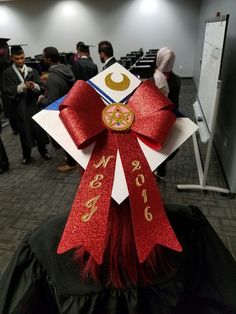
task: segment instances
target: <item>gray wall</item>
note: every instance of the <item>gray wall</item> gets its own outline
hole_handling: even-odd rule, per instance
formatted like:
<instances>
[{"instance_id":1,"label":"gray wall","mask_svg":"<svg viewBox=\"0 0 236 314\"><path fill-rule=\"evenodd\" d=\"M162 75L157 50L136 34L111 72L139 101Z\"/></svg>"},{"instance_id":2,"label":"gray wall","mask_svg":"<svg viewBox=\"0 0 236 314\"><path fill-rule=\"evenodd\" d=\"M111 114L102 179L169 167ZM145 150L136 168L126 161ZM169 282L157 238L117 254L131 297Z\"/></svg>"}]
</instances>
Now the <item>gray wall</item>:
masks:
<instances>
[{"instance_id":1,"label":"gray wall","mask_svg":"<svg viewBox=\"0 0 236 314\"><path fill-rule=\"evenodd\" d=\"M205 27L205 19L211 17L215 16L216 12L220 12L223 14L230 14L230 15L225 48L222 69L222 88L215 137L215 146L232 192L236 194L236 86L235 88L236 80L236 0L202 0L201 3L199 23L199 28L194 71L194 79L197 86L198 86L200 67L200 60L203 46Z\"/></svg>"},{"instance_id":2,"label":"gray wall","mask_svg":"<svg viewBox=\"0 0 236 314\"><path fill-rule=\"evenodd\" d=\"M175 51L177 56L175 70L180 76L192 77L193 73L195 50L199 12L199 0L93 0L67 1L39 0L20 0L8 2L0 2L0 37L11 37L10 43L29 43L25 50L27 56L40 53L45 46L54 45L61 51L69 52L75 50L75 45L80 39L96 46L90 50L94 60L101 66L98 59L97 48L98 41L106 39L113 43L116 56L119 58L132 50L142 48L146 51L150 48L158 48L164 46L169 46Z\"/></svg>"}]
</instances>

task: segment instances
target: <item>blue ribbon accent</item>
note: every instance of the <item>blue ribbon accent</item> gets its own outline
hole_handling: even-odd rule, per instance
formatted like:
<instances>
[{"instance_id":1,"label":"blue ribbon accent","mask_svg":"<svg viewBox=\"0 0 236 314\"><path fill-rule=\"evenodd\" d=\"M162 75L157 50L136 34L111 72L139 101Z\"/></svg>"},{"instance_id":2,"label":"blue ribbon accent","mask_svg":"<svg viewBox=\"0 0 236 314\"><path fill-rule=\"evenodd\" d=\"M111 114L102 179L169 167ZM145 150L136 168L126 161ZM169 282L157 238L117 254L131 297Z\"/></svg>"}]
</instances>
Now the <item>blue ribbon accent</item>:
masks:
<instances>
[{"instance_id":1,"label":"blue ribbon accent","mask_svg":"<svg viewBox=\"0 0 236 314\"><path fill-rule=\"evenodd\" d=\"M86 82L91 85L93 88L99 92L100 95L101 93L102 98L103 98L110 103L115 103L115 101L105 93L96 85L91 81L89 80Z\"/></svg>"},{"instance_id":2,"label":"blue ribbon accent","mask_svg":"<svg viewBox=\"0 0 236 314\"><path fill-rule=\"evenodd\" d=\"M174 108L172 111L176 116L176 117L183 118L181 117L185 118L186 117L183 113L178 110L179 109Z\"/></svg>"},{"instance_id":3,"label":"blue ribbon accent","mask_svg":"<svg viewBox=\"0 0 236 314\"><path fill-rule=\"evenodd\" d=\"M43 109L46 110L52 110L59 111L59 106L62 102L64 99L66 95L58 99L54 102L45 108Z\"/></svg>"}]
</instances>

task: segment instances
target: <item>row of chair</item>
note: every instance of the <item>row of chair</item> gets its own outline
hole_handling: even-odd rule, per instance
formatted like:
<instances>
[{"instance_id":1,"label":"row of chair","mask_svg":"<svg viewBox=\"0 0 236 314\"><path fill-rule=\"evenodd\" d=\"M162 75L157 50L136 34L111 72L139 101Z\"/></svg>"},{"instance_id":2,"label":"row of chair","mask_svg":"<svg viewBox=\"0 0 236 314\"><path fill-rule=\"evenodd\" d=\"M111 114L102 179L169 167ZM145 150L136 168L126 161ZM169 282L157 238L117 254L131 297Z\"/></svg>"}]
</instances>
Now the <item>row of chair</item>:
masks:
<instances>
[{"instance_id":1,"label":"row of chair","mask_svg":"<svg viewBox=\"0 0 236 314\"><path fill-rule=\"evenodd\" d=\"M156 55L158 51L158 49L149 49L144 56L143 49L141 49L137 51L132 51L125 56L120 58L121 59L117 61L127 69L140 78L148 78L152 76L154 72L155 68Z\"/></svg>"},{"instance_id":2,"label":"row of chair","mask_svg":"<svg viewBox=\"0 0 236 314\"><path fill-rule=\"evenodd\" d=\"M158 49L149 49L144 56L143 56L138 60L137 60L135 64L133 64L129 70L135 75L136 75L140 78L144 79L145 78L150 78L153 74L155 69L156 59L156 55L158 51Z\"/></svg>"}]
</instances>

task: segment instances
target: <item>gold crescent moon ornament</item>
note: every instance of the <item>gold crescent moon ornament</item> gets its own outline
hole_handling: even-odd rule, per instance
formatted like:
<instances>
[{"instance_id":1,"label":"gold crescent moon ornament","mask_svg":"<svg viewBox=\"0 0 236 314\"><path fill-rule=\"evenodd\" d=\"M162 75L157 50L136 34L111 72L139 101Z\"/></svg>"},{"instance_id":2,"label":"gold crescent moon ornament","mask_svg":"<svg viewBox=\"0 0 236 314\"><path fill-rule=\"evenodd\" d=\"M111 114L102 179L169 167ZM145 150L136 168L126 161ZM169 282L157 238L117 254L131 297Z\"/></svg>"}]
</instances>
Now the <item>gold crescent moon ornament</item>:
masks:
<instances>
[{"instance_id":1,"label":"gold crescent moon ornament","mask_svg":"<svg viewBox=\"0 0 236 314\"><path fill-rule=\"evenodd\" d=\"M126 105L119 103L112 103L104 108L102 114L102 119L106 127L112 130L119 131L124 131L129 129L133 123L135 118L134 113L128 105Z\"/></svg>"},{"instance_id":2,"label":"gold crescent moon ornament","mask_svg":"<svg viewBox=\"0 0 236 314\"><path fill-rule=\"evenodd\" d=\"M113 73L109 73L105 78L105 83L107 87L113 90L118 91L123 91L128 89L130 85L130 80L128 76L122 73L120 74L123 76L123 80L119 82L116 82L112 80L112 77Z\"/></svg>"}]
</instances>

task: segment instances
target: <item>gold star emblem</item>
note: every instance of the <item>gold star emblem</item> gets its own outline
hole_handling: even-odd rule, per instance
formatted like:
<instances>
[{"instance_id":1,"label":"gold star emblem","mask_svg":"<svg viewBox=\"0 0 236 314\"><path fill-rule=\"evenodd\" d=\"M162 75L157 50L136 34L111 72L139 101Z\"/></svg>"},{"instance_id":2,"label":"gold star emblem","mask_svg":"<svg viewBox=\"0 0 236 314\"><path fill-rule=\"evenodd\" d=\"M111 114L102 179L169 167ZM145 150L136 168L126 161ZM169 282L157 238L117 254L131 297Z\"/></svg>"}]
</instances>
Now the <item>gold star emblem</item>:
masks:
<instances>
[{"instance_id":1,"label":"gold star emblem","mask_svg":"<svg viewBox=\"0 0 236 314\"><path fill-rule=\"evenodd\" d=\"M134 118L134 114L130 107L126 105L119 103L114 103L105 107L102 113L102 119L107 128L117 131L121 131L128 130L131 126L133 124Z\"/></svg>"}]
</instances>

